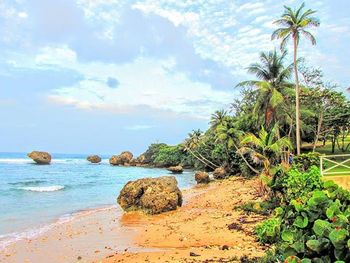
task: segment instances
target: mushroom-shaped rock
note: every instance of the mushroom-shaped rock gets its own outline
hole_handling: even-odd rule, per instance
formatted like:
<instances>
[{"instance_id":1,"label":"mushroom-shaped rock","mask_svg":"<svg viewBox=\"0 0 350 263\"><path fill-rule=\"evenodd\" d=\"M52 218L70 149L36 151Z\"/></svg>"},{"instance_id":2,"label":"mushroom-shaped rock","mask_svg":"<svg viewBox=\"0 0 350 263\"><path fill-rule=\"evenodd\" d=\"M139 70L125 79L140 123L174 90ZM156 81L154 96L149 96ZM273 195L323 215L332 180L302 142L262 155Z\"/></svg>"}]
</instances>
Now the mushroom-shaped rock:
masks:
<instances>
[{"instance_id":1,"label":"mushroom-shaped rock","mask_svg":"<svg viewBox=\"0 0 350 263\"><path fill-rule=\"evenodd\" d=\"M120 154L120 158L122 159L123 163L128 163L133 159L133 155L132 153L128 151L125 151Z\"/></svg>"},{"instance_id":2,"label":"mushroom-shaped rock","mask_svg":"<svg viewBox=\"0 0 350 263\"><path fill-rule=\"evenodd\" d=\"M112 165L124 165L129 164L129 163L132 159L133 158L133 154L131 152L125 151L118 155L114 155L109 159L109 163Z\"/></svg>"},{"instance_id":3,"label":"mushroom-shaped rock","mask_svg":"<svg viewBox=\"0 0 350 263\"><path fill-rule=\"evenodd\" d=\"M126 211L141 210L147 213L152 214L157 214L168 211L177 209L177 207L182 205L182 194L177 185L177 180L172 176L163 176L165 177L153 178L145 178L134 181L130 181L124 186L119 195L117 199L118 204Z\"/></svg>"},{"instance_id":4,"label":"mushroom-shaped rock","mask_svg":"<svg viewBox=\"0 0 350 263\"><path fill-rule=\"evenodd\" d=\"M216 168L213 173L213 177L216 179L223 179L227 177L228 175L227 170L226 172L225 168L221 167L217 168Z\"/></svg>"},{"instance_id":5,"label":"mushroom-shaped rock","mask_svg":"<svg viewBox=\"0 0 350 263\"><path fill-rule=\"evenodd\" d=\"M197 171L195 174L195 179L198 184L208 184L210 180L208 173L201 171Z\"/></svg>"},{"instance_id":6,"label":"mushroom-shaped rock","mask_svg":"<svg viewBox=\"0 0 350 263\"><path fill-rule=\"evenodd\" d=\"M26 155L38 164L50 164L51 160L51 155L47 152L37 151L33 151L30 153Z\"/></svg>"},{"instance_id":7,"label":"mushroom-shaped rock","mask_svg":"<svg viewBox=\"0 0 350 263\"><path fill-rule=\"evenodd\" d=\"M183 167L179 165L175 166L172 166L167 168L167 170L175 174L178 174L183 173Z\"/></svg>"},{"instance_id":8,"label":"mushroom-shaped rock","mask_svg":"<svg viewBox=\"0 0 350 263\"><path fill-rule=\"evenodd\" d=\"M120 165L124 164L124 163L121 157L119 156L121 155L114 155L109 159L109 163L112 165Z\"/></svg>"},{"instance_id":9,"label":"mushroom-shaped rock","mask_svg":"<svg viewBox=\"0 0 350 263\"><path fill-rule=\"evenodd\" d=\"M91 162L92 163L100 163L101 161L101 157L97 155L91 155L87 157L87 161Z\"/></svg>"}]
</instances>

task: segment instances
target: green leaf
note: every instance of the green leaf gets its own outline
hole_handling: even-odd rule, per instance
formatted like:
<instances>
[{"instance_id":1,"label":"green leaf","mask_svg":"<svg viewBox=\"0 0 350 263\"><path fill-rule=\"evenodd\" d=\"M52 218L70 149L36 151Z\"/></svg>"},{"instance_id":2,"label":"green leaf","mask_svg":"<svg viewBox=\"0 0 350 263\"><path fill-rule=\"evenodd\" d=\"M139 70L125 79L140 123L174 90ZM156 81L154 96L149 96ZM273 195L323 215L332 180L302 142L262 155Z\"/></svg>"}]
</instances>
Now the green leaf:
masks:
<instances>
[{"instance_id":1,"label":"green leaf","mask_svg":"<svg viewBox=\"0 0 350 263\"><path fill-rule=\"evenodd\" d=\"M320 237L327 237L331 229L331 224L325 220L317 219L314 224L313 228L312 228L315 234Z\"/></svg>"},{"instance_id":2,"label":"green leaf","mask_svg":"<svg viewBox=\"0 0 350 263\"><path fill-rule=\"evenodd\" d=\"M307 217L299 216L298 215L293 224L293 225L299 228L303 228L307 227L308 223L309 222Z\"/></svg>"},{"instance_id":3,"label":"green leaf","mask_svg":"<svg viewBox=\"0 0 350 263\"><path fill-rule=\"evenodd\" d=\"M301 261L301 263L312 263L311 259L307 258L303 258Z\"/></svg>"},{"instance_id":4,"label":"green leaf","mask_svg":"<svg viewBox=\"0 0 350 263\"><path fill-rule=\"evenodd\" d=\"M290 242L288 243L293 243L295 240L295 232L292 231L287 229L288 230L285 230L283 231L281 236L283 241Z\"/></svg>"},{"instance_id":5,"label":"green leaf","mask_svg":"<svg viewBox=\"0 0 350 263\"><path fill-rule=\"evenodd\" d=\"M335 229L330 232L329 237L330 240L335 247L336 248L340 248L344 245L345 241L345 240L349 234L349 232L345 229Z\"/></svg>"},{"instance_id":6,"label":"green leaf","mask_svg":"<svg viewBox=\"0 0 350 263\"><path fill-rule=\"evenodd\" d=\"M317 240L308 240L306 243L306 245L309 249L318 253L322 252L321 251L321 243Z\"/></svg>"}]
</instances>

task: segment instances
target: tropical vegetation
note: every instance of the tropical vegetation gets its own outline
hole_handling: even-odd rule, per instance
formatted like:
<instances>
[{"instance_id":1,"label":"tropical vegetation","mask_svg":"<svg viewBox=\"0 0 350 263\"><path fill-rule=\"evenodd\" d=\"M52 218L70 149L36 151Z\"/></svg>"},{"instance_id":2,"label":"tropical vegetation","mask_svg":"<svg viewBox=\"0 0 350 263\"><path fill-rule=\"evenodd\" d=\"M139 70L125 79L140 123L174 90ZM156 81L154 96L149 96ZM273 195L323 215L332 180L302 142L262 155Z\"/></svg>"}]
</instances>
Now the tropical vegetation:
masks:
<instances>
[{"instance_id":1,"label":"tropical vegetation","mask_svg":"<svg viewBox=\"0 0 350 263\"><path fill-rule=\"evenodd\" d=\"M232 102L228 109L222 109L213 113L206 131L194 130L180 145L152 144L145 154L146 159L155 166L165 166L181 164L186 167L211 171L222 166L227 172L228 176L233 175L249 177L259 176L262 184L257 191L265 201L258 203L250 203L243 207L246 211L263 214L271 214L271 217L257 226L255 232L260 243L273 245L268 256L260 262L350 262L350 193L331 182L324 182L321 177L320 168L320 154L350 153L350 102L335 83L326 80L321 69L310 65L304 58L298 56L298 50L302 36L316 44L316 39L308 29L321 25L315 16L316 10L306 9L303 4L295 10L285 6L285 12L274 23L280 27L272 33L272 39L281 39L281 50L264 51L259 54L259 61L248 66L247 72L252 75L252 79L240 82L234 87L240 90L240 97ZM292 39L293 54L291 59L288 53L287 42ZM258 211L262 207L265 212Z\"/></svg>"}]
</instances>

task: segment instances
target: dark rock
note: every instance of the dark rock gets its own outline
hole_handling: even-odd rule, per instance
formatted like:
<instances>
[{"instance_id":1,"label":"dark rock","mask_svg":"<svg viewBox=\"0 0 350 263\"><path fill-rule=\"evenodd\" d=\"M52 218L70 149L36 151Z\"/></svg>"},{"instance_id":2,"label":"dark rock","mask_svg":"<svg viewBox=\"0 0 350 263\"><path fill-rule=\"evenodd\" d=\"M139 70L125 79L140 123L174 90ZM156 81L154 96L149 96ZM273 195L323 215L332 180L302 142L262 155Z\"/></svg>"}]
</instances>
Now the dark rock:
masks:
<instances>
[{"instance_id":1,"label":"dark rock","mask_svg":"<svg viewBox=\"0 0 350 263\"><path fill-rule=\"evenodd\" d=\"M229 230L234 230L241 231L244 229L237 223L232 223L227 226Z\"/></svg>"},{"instance_id":2,"label":"dark rock","mask_svg":"<svg viewBox=\"0 0 350 263\"><path fill-rule=\"evenodd\" d=\"M177 209L177 207L182 205L182 196L181 192L178 187L175 177L171 176L163 176L165 177L153 178L145 178L134 181L131 181L126 184L121 191L117 199L118 204L126 211L133 210L142 210L146 212L146 213L155 214Z\"/></svg>"},{"instance_id":3,"label":"dark rock","mask_svg":"<svg viewBox=\"0 0 350 263\"><path fill-rule=\"evenodd\" d=\"M229 250L229 246L227 245L223 245L221 248L221 250Z\"/></svg>"},{"instance_id":4,"label":"dark rock","mask_svg":"<svg viewBox=\"0 0 350 263\"><path fill-rule=\"evenodd\" d=\"M200 256L200 255L193 252L190 252L190 256L192 257L196 257Z\"/></svg>"},{"instance_id":5,"label":"dark rock","mask_svg":"<svg viewBox=\"0 0 350 263\"><path fill-rule=\"evenodd\" d=\"M97 155L91 155L87 157L87 160L92 163L100 163L101 161L101 157Z\"/></svg>"}]
</instances>

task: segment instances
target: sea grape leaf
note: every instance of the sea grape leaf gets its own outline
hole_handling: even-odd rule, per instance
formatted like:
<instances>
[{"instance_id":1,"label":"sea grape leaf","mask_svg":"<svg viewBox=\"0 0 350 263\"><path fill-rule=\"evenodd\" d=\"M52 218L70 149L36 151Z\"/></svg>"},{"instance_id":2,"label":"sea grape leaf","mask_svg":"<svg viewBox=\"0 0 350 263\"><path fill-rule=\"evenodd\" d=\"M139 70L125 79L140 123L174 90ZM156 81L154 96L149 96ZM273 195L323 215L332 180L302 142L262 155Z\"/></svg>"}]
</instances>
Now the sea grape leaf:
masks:
<instances>
[{"instance_id":1,"label":"sea grape leaf","mask_svg":"<svg viewBox=\"0 0 350 263\"><path fill-rule=\"evenodd\" d=\"M319 219L317 219L314 223L313 230L316 235L320 237L327 236L331 229L331 224L327 221Z\"/></svg>"},{"instance_id":2,"label":"sea grape leaf","mask_svg":"<svg viewBox=\"0 0 350 263\"><path fill-rule=\"evenodd\" d=\"M298 215L293 224L293 225L299 228L304 228L308 225L308 221L309 222L307 217L299 216Z\"/></svg>"}]
</instances>

